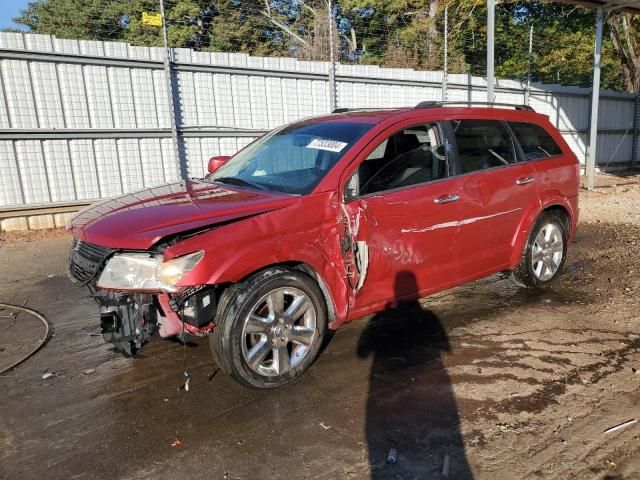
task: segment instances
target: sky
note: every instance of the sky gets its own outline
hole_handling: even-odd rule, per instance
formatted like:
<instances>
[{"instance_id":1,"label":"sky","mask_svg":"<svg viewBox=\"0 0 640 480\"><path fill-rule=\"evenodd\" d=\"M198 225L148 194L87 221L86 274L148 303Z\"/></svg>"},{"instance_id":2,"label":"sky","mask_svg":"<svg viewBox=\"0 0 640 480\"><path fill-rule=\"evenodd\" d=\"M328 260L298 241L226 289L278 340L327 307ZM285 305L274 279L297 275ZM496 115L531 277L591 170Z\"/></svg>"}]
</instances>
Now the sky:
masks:
<instances>
[{"instance_id":1,"label":"sky","mask_svg":"<svg viewBox=\"0 0 640 480\"><path fill-rule=\"evenodd\" d=\"M28 4L28 0L0 0L0 29L11 28L21 28L21 26L16 25L12 22L12 18L18 16L20 10L25 8Z\"/></svg>"}]
</instances>

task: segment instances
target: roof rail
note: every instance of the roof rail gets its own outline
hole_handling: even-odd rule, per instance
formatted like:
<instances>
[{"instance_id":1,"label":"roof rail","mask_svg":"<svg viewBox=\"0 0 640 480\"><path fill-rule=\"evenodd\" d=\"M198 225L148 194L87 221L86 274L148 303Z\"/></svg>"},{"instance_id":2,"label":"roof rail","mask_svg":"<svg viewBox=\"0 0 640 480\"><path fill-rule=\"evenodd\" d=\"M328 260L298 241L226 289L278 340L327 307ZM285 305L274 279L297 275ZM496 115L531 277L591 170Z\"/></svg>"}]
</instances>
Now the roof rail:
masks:
<instances>
[{"instance_id":1,"label":"roof rail","mask_svg":"<svg viewBox=\"0 0 640 480\"><path fill-rule=\"evenodd\" d=\"M491 107L509 107L514 108L517 110L522 110L534 112L536 111L528 105L520 105L505 103L488 102L472 101L424 101L417 104L415 108L433 108L450 105L483 105Z\"/></svg>"},{"instance_id":2,"label":"roof rail","mask_svg":"<svg viewBox=\"0 0 640 480\"><path fill-rule=\"evenodd\" d=\"M339 113L353 112L357 112L361 111L363 112L370 111L374 112L384 110L395 110L398 108L390 107L382 107L378 108L374 107L363 107L347 108L341 107L335 109L330 113L334 114Z\"/></svg>"}]
</instances>

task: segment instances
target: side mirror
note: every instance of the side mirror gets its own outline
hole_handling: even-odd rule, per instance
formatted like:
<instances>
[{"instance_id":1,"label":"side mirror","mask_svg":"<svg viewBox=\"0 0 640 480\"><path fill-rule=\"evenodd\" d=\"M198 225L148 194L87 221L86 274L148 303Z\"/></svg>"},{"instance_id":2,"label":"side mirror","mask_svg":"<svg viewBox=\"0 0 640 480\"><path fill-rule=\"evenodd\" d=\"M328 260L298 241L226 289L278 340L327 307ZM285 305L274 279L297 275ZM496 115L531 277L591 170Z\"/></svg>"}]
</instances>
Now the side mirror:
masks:
<instances>
[{"instance_id":1,"label":"side mirror","mask_svg":"<svg viewBox=\"0 0 640 480\"><path fill-rule=\"evenodd\" d=\"M208 171L209 173L213 173L226 163L231 157L229 156L216 156L210 158L208 164Z\"/></svg>"}]
</instances>

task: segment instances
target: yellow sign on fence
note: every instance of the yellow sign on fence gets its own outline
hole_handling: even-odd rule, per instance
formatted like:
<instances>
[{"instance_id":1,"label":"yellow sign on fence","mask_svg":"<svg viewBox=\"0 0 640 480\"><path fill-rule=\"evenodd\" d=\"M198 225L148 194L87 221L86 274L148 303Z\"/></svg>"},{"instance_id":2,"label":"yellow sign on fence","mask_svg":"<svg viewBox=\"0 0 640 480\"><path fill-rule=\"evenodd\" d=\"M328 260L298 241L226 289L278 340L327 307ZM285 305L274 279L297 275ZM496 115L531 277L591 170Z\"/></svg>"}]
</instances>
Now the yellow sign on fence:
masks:
<instances>
[{"instance_id":1,"label":"yellow sign on fence","mask_svg":"<svg viewBox=\"0 0 640 480\"><path fill-rule=\"evenodd\" d=\"M162 19L160 14L144 12L142 14L142 24L147 25L159 27L163 26L162 25Z\"/></svg>"}]
</instances>

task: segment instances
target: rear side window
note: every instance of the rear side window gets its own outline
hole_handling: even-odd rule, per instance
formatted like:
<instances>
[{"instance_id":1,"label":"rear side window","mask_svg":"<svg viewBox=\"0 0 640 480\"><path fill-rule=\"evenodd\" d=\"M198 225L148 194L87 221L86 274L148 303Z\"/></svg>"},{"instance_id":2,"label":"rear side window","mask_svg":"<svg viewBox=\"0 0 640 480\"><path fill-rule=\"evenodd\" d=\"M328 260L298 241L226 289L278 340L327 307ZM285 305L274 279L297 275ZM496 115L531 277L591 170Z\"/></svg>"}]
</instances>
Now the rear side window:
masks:
<instances>
[{"instance_id":1,"label":"rear side window","mask_svg":"<svg viewBox=\"0 0 640 480\"><path fill-rule=\"evenodd\" d=\"M529 123L511 122L509 124L522 148L526 160L532 160L559 155L562 153L560 148L546 131L538 125Z\"/></svg>"},{"instance_id":2,"label":"rear side window","mask_svg":"<svg viewBox=\"0 0 640 480\"><path fill-rule=\"evenodd\" d=\"M516 159L512 137L500 121L486 120L457 120L452 123L458 150L461 173L467 173L475 171L514 163Z\"/></svg>"}]
</instances>

